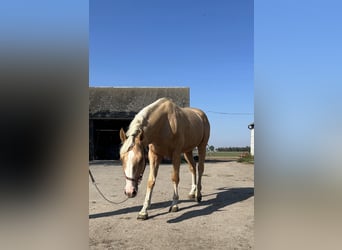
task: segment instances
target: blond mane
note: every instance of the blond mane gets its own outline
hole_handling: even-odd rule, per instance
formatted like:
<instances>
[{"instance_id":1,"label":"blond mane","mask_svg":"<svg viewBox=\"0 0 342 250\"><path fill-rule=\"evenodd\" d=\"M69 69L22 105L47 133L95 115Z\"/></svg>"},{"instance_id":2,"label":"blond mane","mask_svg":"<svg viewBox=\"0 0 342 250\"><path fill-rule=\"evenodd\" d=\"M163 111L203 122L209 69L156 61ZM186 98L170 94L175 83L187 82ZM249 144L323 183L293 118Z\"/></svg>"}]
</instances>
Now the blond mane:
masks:
<instances>
[{"instance_id":1,"label":"blond mane","mask_svg":"<svg viewBox=\"0 0 342 250\"><path fill-rule=\"evenodd\" d=\"M164 102L170 100L167 98L161 98L156 101L142 109L135 117L130 124L129 127L128 131L126 133L127 138L123 144L120 150L120 154L122 154L128 152L130 148L134 145L134 141L135 137L139 134L140 129L142 129L145 124L150 113L157 108L157 106Z\"/></svg>"}]
</instances>

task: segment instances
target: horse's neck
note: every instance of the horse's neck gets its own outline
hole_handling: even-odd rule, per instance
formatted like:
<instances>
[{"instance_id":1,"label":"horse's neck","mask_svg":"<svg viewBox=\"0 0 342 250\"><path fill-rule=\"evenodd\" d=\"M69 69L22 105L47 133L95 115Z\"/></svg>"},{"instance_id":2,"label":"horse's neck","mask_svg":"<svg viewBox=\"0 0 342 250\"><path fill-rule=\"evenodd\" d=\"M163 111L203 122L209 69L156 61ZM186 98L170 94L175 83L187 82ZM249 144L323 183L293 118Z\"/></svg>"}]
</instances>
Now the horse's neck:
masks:
<instances>
[{"instance_id":1,"label":"horse's neck","mask_svg":"<svg viewBox=\"0 0 342 250\"><path fill-rule=\"evenodd\" d=\"M146 146L150 144L153 140L153 138L157 135L159 130L163 125L164 121L165 122L163 118L162 120L162 115L157 115L159 116L152 118L154 119L150 119L146 126L144 128L144 135L143 144Z\"/></svg>"}]
</instances>

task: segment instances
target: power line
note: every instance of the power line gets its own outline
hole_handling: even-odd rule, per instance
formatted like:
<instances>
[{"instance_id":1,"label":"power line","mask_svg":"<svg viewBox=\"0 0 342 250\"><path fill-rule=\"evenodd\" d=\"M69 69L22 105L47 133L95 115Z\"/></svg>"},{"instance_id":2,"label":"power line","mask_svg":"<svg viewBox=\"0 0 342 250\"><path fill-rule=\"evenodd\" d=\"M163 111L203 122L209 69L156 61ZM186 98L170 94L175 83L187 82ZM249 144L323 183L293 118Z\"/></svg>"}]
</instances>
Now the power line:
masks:
<instances>
[{"instance_id":1,"label":"power line","mask_svg":"<svg viewBox=\"0 0 342 250\"><path fill-rule=\"evenodd\" d=\"M250 113L236 112L223 112L211 111L207 111L208 113L212 113L226 115L254 115L254 113Z\"/></svg>"}]
</instances>

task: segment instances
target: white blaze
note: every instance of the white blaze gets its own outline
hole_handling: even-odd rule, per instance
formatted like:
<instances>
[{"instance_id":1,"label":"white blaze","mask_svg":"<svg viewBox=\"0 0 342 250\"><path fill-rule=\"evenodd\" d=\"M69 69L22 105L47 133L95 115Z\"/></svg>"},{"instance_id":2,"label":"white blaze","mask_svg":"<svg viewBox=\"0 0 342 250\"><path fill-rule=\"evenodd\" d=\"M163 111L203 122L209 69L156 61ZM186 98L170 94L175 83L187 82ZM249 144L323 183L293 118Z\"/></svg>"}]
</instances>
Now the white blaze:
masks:
<instances>
[{"instance_id":1,"label":"white blaze","mask_svg":"<svg viewBox=\"0 0 342 250\"><path fill-rule=\"evenodd\" d=\"M133 151L132 150L128 152L128 157L126 165L125 173L126 177L133 179L134 178L133 173L133 160L135 155ZM132 181L126 179L126 186L125 188L126 192L133 192L134 186Z\"/></svg>"}]
</instances>

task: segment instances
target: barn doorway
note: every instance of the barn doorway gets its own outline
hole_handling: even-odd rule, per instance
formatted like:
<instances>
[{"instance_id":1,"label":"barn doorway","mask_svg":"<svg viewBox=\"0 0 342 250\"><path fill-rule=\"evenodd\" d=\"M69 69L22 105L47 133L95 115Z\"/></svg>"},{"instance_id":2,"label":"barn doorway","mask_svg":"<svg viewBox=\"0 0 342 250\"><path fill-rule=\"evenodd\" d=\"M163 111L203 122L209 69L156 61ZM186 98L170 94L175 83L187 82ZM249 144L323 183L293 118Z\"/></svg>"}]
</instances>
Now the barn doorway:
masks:
<instances>
[{"instance_id":1,"label":"barn doorway","mask_svg":"<svg viewBox=\"0 0 342 250\"><path fill-rule=\"evenodd\" d=\"M124 128L126 132L131 120L107 119L92 119L89 126L90 132L90 160L119 160L120 157L119 152L121 146L121 142L119 133L121 128Z\"/></svg>"}]
</instances>

